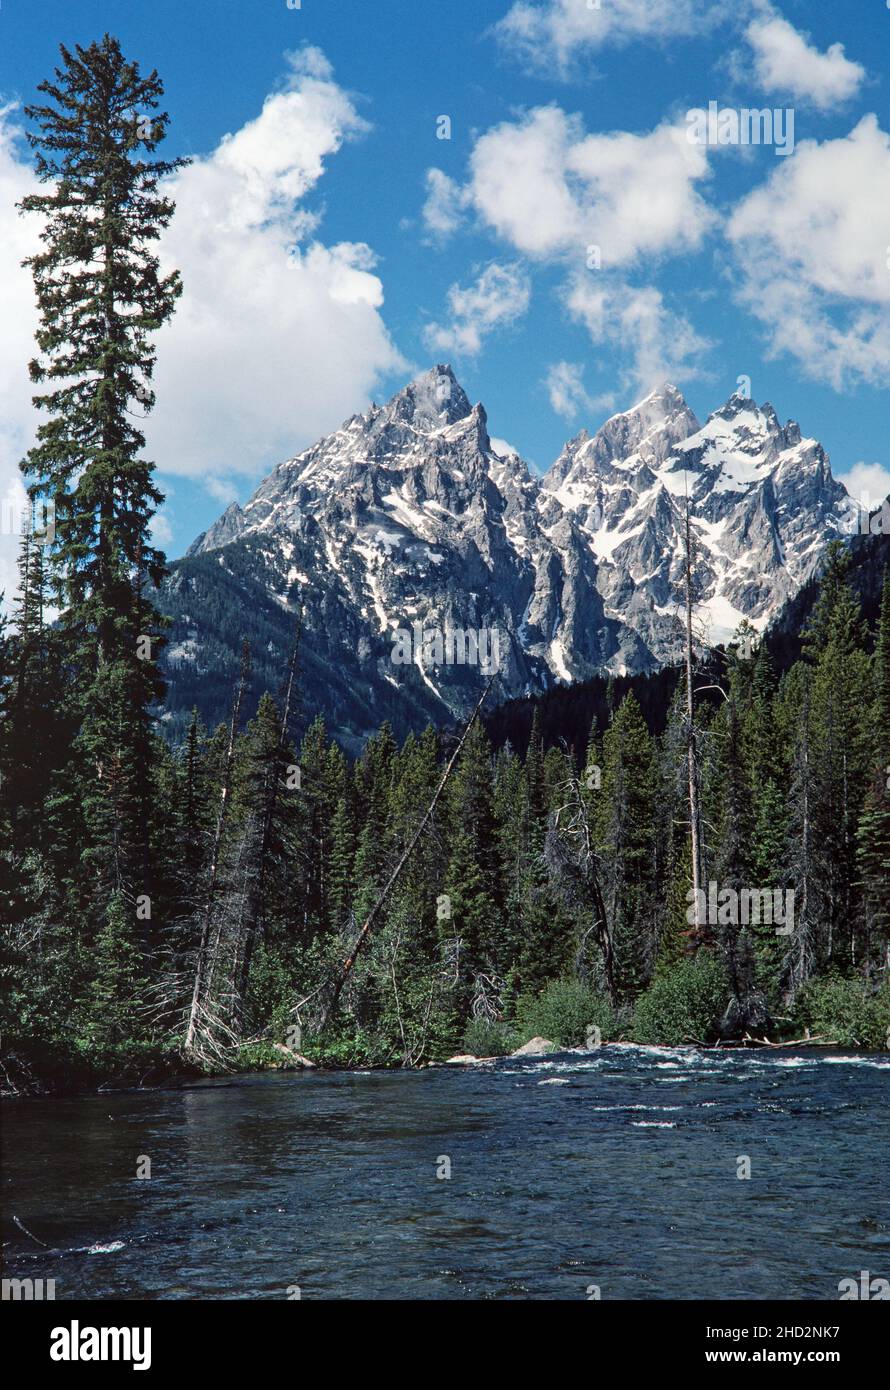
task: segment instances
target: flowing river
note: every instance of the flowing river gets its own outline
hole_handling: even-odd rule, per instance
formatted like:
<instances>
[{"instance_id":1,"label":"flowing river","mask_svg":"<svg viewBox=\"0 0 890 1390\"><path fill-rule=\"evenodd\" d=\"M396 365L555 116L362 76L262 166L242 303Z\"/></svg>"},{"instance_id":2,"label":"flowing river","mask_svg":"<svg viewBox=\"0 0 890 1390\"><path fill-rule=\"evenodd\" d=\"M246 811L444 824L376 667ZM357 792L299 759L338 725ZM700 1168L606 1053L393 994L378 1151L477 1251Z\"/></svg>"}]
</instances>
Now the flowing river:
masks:
<instances>
[{"instance_id":1,"label":"flowing river","mask_svg":"<svg viewBox=\"0 0 890 1390\"><path fill-rule=\"evenodd\" d=\"M596 1051L409 1072L272 1073L156 1091L6 1104L2 1129L4 1276L55 1279L55 1299L385 1299L588 1299L725 1298L836 1299L843 1278L890 1277L890 1055L816 1051L709 1052L608 1045Z\"/></svg>"}]
</instances>

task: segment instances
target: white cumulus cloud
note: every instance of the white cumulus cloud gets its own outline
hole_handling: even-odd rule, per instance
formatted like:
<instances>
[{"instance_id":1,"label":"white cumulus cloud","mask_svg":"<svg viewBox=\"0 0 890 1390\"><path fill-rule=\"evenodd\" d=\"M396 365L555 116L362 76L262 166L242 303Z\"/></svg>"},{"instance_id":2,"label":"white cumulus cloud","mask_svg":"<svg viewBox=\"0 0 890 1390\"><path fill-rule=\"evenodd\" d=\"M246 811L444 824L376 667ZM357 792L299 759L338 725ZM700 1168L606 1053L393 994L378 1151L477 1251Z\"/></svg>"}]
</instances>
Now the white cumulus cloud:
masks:
<instances>
[{"instance_id":1,"label":"white cumulus cloud","mask_svg":"<svg viewBox=\"0 0 890 1390\"><path fill-rule=\"evenodd\" d=\"M618 46L639 40L653 40L692 35L713 23L722 7L713 0L602 0L595 5L583 0L515 0L506 15L495 27L495 33L504 46L533 68L548 68L555 65L558 74L565 75L576 57L585 51L595 51L610 45Z\"/></svg>"},{"instance_id":2,"label":"white cumulus cloud","mask_svg":"<svg viewBox=\"0 0 890 1390\"><path fill-rule=\"evenodd\" d=\"M843 138L799 143L793 156L779 163L769 178L736 206L727 226L741 279L739 298L768 330L771 353L791 355L808 376L841 389L850 382L884 383L890 370L890 270L888 256L887 189L890 185L890 137L870 114Z\"/></svg>"},{"instance_id":3,"label":"white cumulus cloud","mask_svg":"<svg viewBox=\"0 0 890 1390\"><path fill-rule=\"evenodd\" d=\"M232 470L259 471L330 429L370 396L381 375L404 365L388 334L381 312L383 290L372 249L360 241L326 245L315 236L319 217L300 203L321 179L327 159L366 128L347 93L336 84L324 55L314 48L292 56L287 85L267 98L260 114L178 175L171 191L178 208L164 243L165 258L182 271L185 289L175 316L158 336L157 407L148 425L151 454L165 470L219 479Z\"/></svg>"},{"instance_id":4,"label":"white cumulus cloud","mask_svg":"<svg viewBox=\"0 0 890 1390\"><path fill-rule=\"evenodd\" d=\"M608 349L610 365L620 349L629 355L629 362L622 367L622 381L644 395L667 380L690 379L702 375L701 358L711 344L699 334L688 320L667 305L660 290L652 286L634 286L625 282L576 277L567 287L566 302L570 315L586 327L594 345Z\"/></svg>"},{"instance_id":5,"label":"white cumulus cloud","mask_svg":"<svg viewBox=\"0 0 890 1390\"><path fill-rule=\"evenodd\" d=\"M796 101L827 110L845 102L855 95L865 77L865 67L845 57L843 44L834 43L823 53L788 21L770 9L747 26L746 37L754 56L754 77L765 91L789 94Z\"/></svg>"},{"instance_id":6,"label":"white cumulus cloud","mask_svg":"<svg viewBox=\"0 0 890 1390\"><path fill-rule=\"evenodd\" d=\"M698 188L709 175L708 147L688 141L686 127L667 121L643 135L624 131L588 134L580 117L552 104L503 122L478 137L470 154L466 182L427 183L448 209L475 214L476 221L532 263L562 267L567 273L561 293L572 318L586 327L594 344L608 346L627 382L650 389L667 374L691 376L699 371L699 358L708 345L685 318L672 312L654 286L630 286L627 274L654 267L657 261L697 250L719 219ZM581 399L564 372L547 388L561 413L568 413L570 398ZM458 341L455 325L443 339L434 325L432 342L448 348ZM450 217L439 217L439 231L450 230ZM474 336L468 329L465 350L473 350Z\"/></svg>"},{"instance_id":7,"label":"white cumulus cloud","mask_svg":"<svg viewBox=\"0 0 890 1390\"><path fill-rule=\"evenodd\" d=\"M550 365L544 379L551 406L555 413L570 421L576 419L579 415L612 409L616 399L612 393L592 398L584 384L584 364L562 360Z\"/></svg>"},{"instance_id":8,"label":"white cumulus cloud","mask_svg":"<svg viewBox=\"0 0 890 1390\"><path fill-rule=\"evenodd\" d=\"M427 326L424 336L428 347L434 352L451 353L475 356L481 350L485 337L498 328L511 325L527 312L531 294L529 278L518 264L503 265L495 262L485 268L470 286L451 285L447 295L450 322L444 325L433 323Z\"/></svg>"},{"instance_id":9,"label":"white cumulus cloud","mask_svg":"<svg viewBox=\"0 0 890 1390\"><path fill-rule=\"evenodd\" d=\"M847 473L838 474L840 481L844 483L850 494L865 511L874 511L885 498L890 497L890 469L878 463L857 462Z\"/></svg>"},{"instance_id":10,"label":"white cumulus cloud","mask_svg":"<svg viewBox=\"0 0 890 1390\"><path fill-rule=\"evenodd\" d=\"M446 237L456 230L462 222L467 199L464 191L457 182L437 168L429 168L425 178L427 195L422 211L422 218L427 231L434 237Z\"/></svg>"},{"instance_id":11,"label":"white cumulus cloud","mask_svg":"<svg viewBox=\"0 0 890 1390\"><path fill-rule=\"evenodd\" d=\"M698 247L715 218L695 186L709 174L706 147L689 142L684 126L665 123L643 136L623 131L586 135L580 118L554 106L535 108L519 120L504 122L481 136L473 147L465 199L485 224L525 254L540 258L574 256L583 262L591 245L600 248L603 268L619 266L648 255L673 254Z\"/></svg>"}]
</instances>

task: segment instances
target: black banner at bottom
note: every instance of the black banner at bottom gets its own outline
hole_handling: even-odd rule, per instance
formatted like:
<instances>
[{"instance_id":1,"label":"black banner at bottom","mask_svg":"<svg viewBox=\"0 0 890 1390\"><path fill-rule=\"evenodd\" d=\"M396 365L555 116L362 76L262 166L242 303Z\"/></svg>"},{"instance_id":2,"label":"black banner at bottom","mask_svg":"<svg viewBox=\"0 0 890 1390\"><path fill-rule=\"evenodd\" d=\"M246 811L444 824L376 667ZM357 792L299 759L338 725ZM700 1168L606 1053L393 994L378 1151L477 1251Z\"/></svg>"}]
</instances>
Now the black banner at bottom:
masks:
<instances>
[{"instance_id":1,"label":"black banner at bottom","mask_svg":"<svg viewBox=\"0 0 890 1390\"><path fill-rule=\"evenodd\" d=\"M203 1376L217 1372L279 1374L291 1365L298 1380L310 1373L306 1357L322 1353L338 1377L352 1361L364 1373L377 1361L378 1372L416 1380L418 1351L425 1345L423 1378L467 1374L470 1353L474 1380L490 1358L493 1374L503 1375L514 1352L535 1344L536 1335L556 1329L584 1342L552 1344L561 1362L570 1349L593 1369L607 1357L629 1371L701 1369L707 1375L731 1366L831 1367L845 1375L885 1365L890 1310L881 1299L822 1302L642 1302L588 1299L595 1307L552 1303L530 1318L525 1303L520 1324L511 1322L518 1303L421 1302L411 1303L294 1300L266 1301L47 1302L13 1301L4 1304L4 1349L14 1350L21 1369L63 1378L76 1374L94 1377L106 1371ZM312 1363L316 1381L322 1367ZM537 1344L539 1354L551 1343Z\"/></svg>"}]
</instances>

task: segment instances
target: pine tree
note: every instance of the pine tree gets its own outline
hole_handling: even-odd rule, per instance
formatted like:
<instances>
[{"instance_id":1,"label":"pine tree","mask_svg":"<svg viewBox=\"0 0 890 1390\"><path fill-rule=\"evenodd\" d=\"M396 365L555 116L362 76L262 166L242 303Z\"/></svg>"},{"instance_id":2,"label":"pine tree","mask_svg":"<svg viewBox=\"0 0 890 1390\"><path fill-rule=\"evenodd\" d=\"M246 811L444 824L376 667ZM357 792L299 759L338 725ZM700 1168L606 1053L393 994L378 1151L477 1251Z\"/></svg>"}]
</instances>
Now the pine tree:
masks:
<instances>
[{"instance_id":1,"label":"pine tree","mask_svg":"<svg viewBox=\"0 0 890 1390\"><path fill-rule=\"evenodd\" d=\"M650 975L654 964L656 925L655 879L654 762L650 736L634 694L627 694L616 712L603 740L603 767L602 794L597 825L597 842L603 867L603 893L614 945L616 989L621 1000L631 1000Z\"/></svg>"},{"instance_id":2,"label":"pine tree","mask_svg":"<svg viewBox=\"0 0 890 1390\"><path fill-rule=\"evenodd\" d=\"M202 879L206 868L207 854L212 826L212 794L206 758L206 733L196 708L192 712L183 749L180 757L174 805L174 823L182 868L184 900L191 906L203 900Z\"/></svg>"},{"instance_id":3,"label":"pine tree","mask_svg":"<svg viewBox=\"0 0 890 1390\"><path fill-rule=\"evenodd\" d=\"M749 771L753 818L752 847L753 872L758 883L770 886L777 885L781 869L781 856L786 818L784 789L787 781L787 762L776 720L776 681L768 647L764 643L759 647L754 663L749 704L743 718L744 755Z\"/></svg>"},{"instance_id":4,"label":"pine tree","mask_svg":"<svg viewBox=\"0 0 890 1390\"><path fill-rule=\"evenodd\" d=\"M498 754L495 763L492 805L495 822L497 865L496 873L500 888L499 900L502 906L499 935L498 956L506 976L517 968L522 946L519 903L517 890L524 860L524 835L527 822L527 805L522 763L509 746Z\"/></svg>"},{"instance_id":5,"label":"pine tree","mask_svg":"<svg viewBox=\"0 0 890 1390\"><path fill-rule=\"evenodd\" d=\"M142 994L145 985L143 961L134 941L131 906L120 893L115 893L109 902L104 922L96 939L96 965L91 1014L90 1039L100 1047L117 1046L130 1043L139 1038L142 1028L139 1015L143 1003Z\"/></svg>"},{"instance_id":6,"label":"pine tree","mask_svg":"<svg viewBox=\"0 0 890 1390\"><path fill-rule=\"evenodd\" d=\"M43 816L54 770L61 758L64 736L62 707L64 683L59 644L46 622L47 586L43 545L29 526L22 539L19 561L19 588L13 608L14 639L9 646L11 665L8 692L9 737L16 756L11 758L1 795L8 799L13 837L17 850L34 842L36 829Z\"/></svg>"},{"instance_id":7,"label":"pine tree","mask_svg":"<svg viewBox=\"0 0 890 1390\"><path fill-rule=\"evenodd\" d=\"M328 742L324 720L318 716L309 727L301 744L298 763L291 777L297 785L289 794L295 800L299 862L300 936L308 942L324 929L328 916L329 871L332 846L331 828L340 789L331 782Z\"/></svg>"},{"instance_id":8,"label":"pine tree","mask_svg":"<svg viewBox=\"0 0 890 1390\"><path fill-rule=\"evenodd\" d=\"M547 982L571 968L574 923L571 914L561 908L559 893L552 884L545 853L548 832L549 798L539 710L536 706L522 778L521 821L517 828L518 859L511 889L504 897L512 920L511 928L518 945L513 980L517 989L526 994L536 994Z\"/></svg>"},{"instance_id":9,"label":"pine tree","mask_svg":"<svg viewBox=\"0 0 890 1390\"><path fill-rule=\"evenodd\" d=\"M461 977L468 992L478 974L497 974L502 964L497 957L500 911L497 901L497 869L490 744L481 726L476 725L471 732L449 788L447 819L450 830L450 854L444 881L447 915L440 917L443 940L460 942Z\"/></svg>"},{"instance_id":10,"label":"pine tree","mask_svg":"<svg viewBox=\"0 0 890 1390\"><path fill-rule=\"evenodd\" d=\"M688 835L672 839L666 869L666 884L664 905L661 913L654 974L658 975L672 968L689 955L689 930L688 915L692 885L691 842Z\"/></svg>"},{"instance_id":11,"label":"pine tree","mask_svg":"<svg viewBox=\"0 0 890 1390\"><path fill-rule=\"evenodd\" d=\"M833 540L826 548L819 583L818 595L804 634L804 653L815 661L822 654L833 636L846 650L863 649L866 635L859 606L854 600L848 581L851 559L849 550L841 540Z\"/></svg>"},{"instance_id":12,"label":"pine tree","mask_svg":"<svg viewBox=\"0 0 890 1390\"><path fill-rule=\"evenodd\" d=\"M355 898L354 913L357 920L362 920L371 909L385 881L392 857L392 851L388 807L396 749L390 726L386 722L377 734L369 740L356 770L356 782L360 828L355 863Z\"/></svg>"},{"instance_id":13,"label":"pine tree","mask_svg":"<svg viewBox=\"0 0 890 1390\"><path fill-rule=\"evenodd\" d=\"M821 592L806 651L815 665L812 689L812 735L815 770L812 815L824 895L825 916L816 943L819 964L844 970L856 965L862 949L861 910L856 887L856 834L867 778L870 730L867 724L873 689L865 647L866 634L859 605L846 580L847 560L841 556L830 557L825 593Z\"/></svg>"},{"instance_id":14,"label":"pine tree","mask_svg":"<svg viewBox=\"0 0 890 1390\"><path fill-rule=\"evenodd\" d=\"M338 798L330 832L330 857L327 928L338 935L349 921L353 902L356 843L355 815L351 786L347 786Z\"/></svg>"},{"instance_id":15,"label":"pine tree","mask_svg":"<svg viewBox=\"0 0 890 1390\"><path fill-rule=\"evenodd\" d=\"M795 914L794 929L789 939L782 977L790 1000L805 985L817 966L819 933L828 911L828 900L825 881L825 865L818 841L816 814L819 802L819 777L815 758L812 710L812 672L801 663L791 674L796 680L789 680L790 692L797 706L789 793L788 838L785 855L787 884L795 894Z\"/></svg>"},{"instance_id":16,"label":"pine tree","mask_svg":"<svg viewBox=\"0 0 890 1390\"><path fill-rule=\"evenodd\" d=\"M329 833L327 919L322 928L338 934L349 918L352 906L356 837L354 794L352 773L342 752L336 744L331 744L328 756L327 778L334 806Z\"/></svg>"},{"instance_id":17,"label":"pine tree","mask_svg":"<svg viewBox=\"0 0 890 1390\"><path fill-rule=\"evenodd\" d=\"M742 731L742 755L746 771L750 801L750 813L747 819L748 857L752 885L775 891L783 886L784 854L787 839L789 766L777 717L777 696L775 676L768 646L765 641L760 644L750 668L750 680L746 685L741 715ZM784 946L774 927L763 923L753 925L754 983L773 1004L779 999Z\"/></svg>"},{"instance_id":18,"label":"pine tree","mask_svg":"<svg viewBox=\"0 0 890 1390\"><path fill-rule=\"evenodd\" d=\"M692 944L688 914L693 884L689 822L688 781L688 754L684 684L678 682L669 706L664 734L657 743L655 772L659 813L656 819L656 863L659 867L658 880L661 886L657 929L656 970L660 972L681 960L691 952Z\"/></svg>"},{"instance_id":19,"label":"pine tree","mask_svg":"<svg viewBox=\"0 0 890 1390\"><path fill-rule=\"evenodd\" d=\"M587 760L580 779L568 758L563 763L564 780L559 790L558 802L551 813L545 847L545 857L551 882L575 921L574 974L586 985L605 990L613 1004L619 1002L614 966L613 938L601 886L602 865L596 846L596 825L601 788L598 765L595 760L595 727L587 745Z\"/></svg>"},{"instance_id":20,"label":"pine tree","mask_svg":"<svg viewBox=\"0 0 890 1390\"><path fill-rule=\"evenodd\" d=\"M451 916L445 876L445 823L448 813L437 808L392 892L386 911L386 926L370 952L381 973L384 1021L389 1018L391 1031L398 1034L403 1061L410 1063L423 1055L443 1055L443 1048L451 1052L462 1022L459 1013L460 991L454 973L461 963L449 955ZM395 853L401 855L415 836L419 817L430 803L441 779L437 735L429 726L420 737L409 733L396 760L389 800L389 812Z\"/></svg>"},{"instance_id":21,"label":"pine tree","mask_svg":"<svg viewBox=\"0 0 890 1390\"><path fill-rule=\"evenodd\" d=\"M174 203L158 193L159 181L187 161L148 158L164 138L169 117L157 109L164 90L156 71L143 78L137 64L125 61L117 40L106 34L100 44L61 50L62 66L38 89L49 101L25 109L39 129L28 133L39 177L52 191L27 195L19 206L44 218L43 249L25 262L32 270L40 315L37 342L41 355L30 363L32 381L52 384L34 403L51 417L38 428L38 442L22 465L34 495L50 497L56 510L52 559L69 629L77 636L86 665L95 668L124 654L132 661L133 575L142 569L156 582L163 573L163 556L150 545L149 522L161 496L151 480L152 466L139 457L146 440L133 421L133 407L149 410L155 399L144 383L151 379L155 359L149 336L171 316L181 288L178 271L161 278L158 257L149 249L172 218Z\"/></svg>"},{"instance_id":22,"label":"pine tree","mask_svg":"<svg viewBox=\"0 0 890 1390\"><path fill-rule=\"evenodd\" d=\"M547 790L540 713L536 705L534 712L528 748L525 763L525 777L529 815L533 826L537 828L540 838L543 839L543 827L548 807L547 802Z\"/></svg>"},{"instance_id":23,"label":"pine tree","mask_svg":"<svg viewBox=\"0 0 890 1390\"><path fill-rule=\"evenodd\" d=\"M232 994L235 1013L241 1022L253 957L257 944L265 939L270 929L287 917L292 890L293 868L292 842L296 811L288 770L291 765L280 714L272 696L267 691L261 698L256 717L248 727L240 747L239 787L236 794L241 828L237 859L237 878L240 900L232 977Z\"/></svg>"},{"instance_id":24,"label":"pine tree","mask_svg":"<svg viewBox=\"0 0 890 1390\"><path fill-rule=\"evenodd\" d=\"M184 161L151 158L166 132L168 116L157 109L164 89L155 71L146 76L124 58L117 40L106 34L102 41L70 51L63 47L54 80L38 87L47 101L26 108L39 180L50 188L22 199L21 208L43 218L42 249L26 261L32 272L40 317L31 379L45 388L34 400L46 417L22 466L32 497L50 500L56 525L47 556L61 611L59 631L73 666L80 727L55 797L55 815L81 843L81 899L85 920L97 915L114 922L113 940L118 941L138 895L151 892L148 838L152 776L151 706L164 689L156 663L161 621L144 594L145 581L159 582L164 558L151 544L149 522L162 497L152 480L152 465L140 456L146 440L133 419L151 409L154 399L148 385L155 365L151 336L170 317L181 288L177 272L163 278L152 247L173 214L173 203L159 193L159 181Z\"/></svg>"}]
</instances>

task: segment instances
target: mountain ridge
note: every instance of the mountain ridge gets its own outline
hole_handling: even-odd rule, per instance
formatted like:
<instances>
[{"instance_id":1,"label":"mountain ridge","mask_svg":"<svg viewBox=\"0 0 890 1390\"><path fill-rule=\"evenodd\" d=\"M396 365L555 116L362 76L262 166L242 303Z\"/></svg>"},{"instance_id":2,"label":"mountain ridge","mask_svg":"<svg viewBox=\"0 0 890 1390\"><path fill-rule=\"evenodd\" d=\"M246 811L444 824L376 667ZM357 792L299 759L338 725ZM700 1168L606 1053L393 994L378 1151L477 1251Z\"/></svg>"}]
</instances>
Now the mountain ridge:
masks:
<instances>
[{"instance_id":1,"label":"mountain ridge","mask_svg":"<svg viewBox=\"0 0 890 1390\"><path fill-rule=\"evenodd\" d=\"M246 626L261 617L274 633L263 640L286 661L284 635L301 603L308 693L346 743L359 741L385 717L404 728L463 715L478 696L483 672L470 661L451 663L421 646L425 631L498 634L497 698L512 698L597 674L654 670L677 658L681 636L676 597L683 564L682 520L689 505L703 620L711 642L726 639L744 619L759 631L812 574L826 542L847 530L855 507L817 440L803 437L795 420L781 425L774 409L735 393L701 425L677 387L666 382L632 408L609 417L593 434L580 430L541 477L517 454L494 447L484 405L472 404L449 365L441 363L272 470L243 507L233 502L175 564L161 591L161 605L174 622L165 664L170 684L166 712L172 717L213 651L232 670L237 656L232 624L219 621L220 593L239 594ZM394 633L419 631L421 647L409 662L394 662Z\"/></svg>"}]
</instances>

